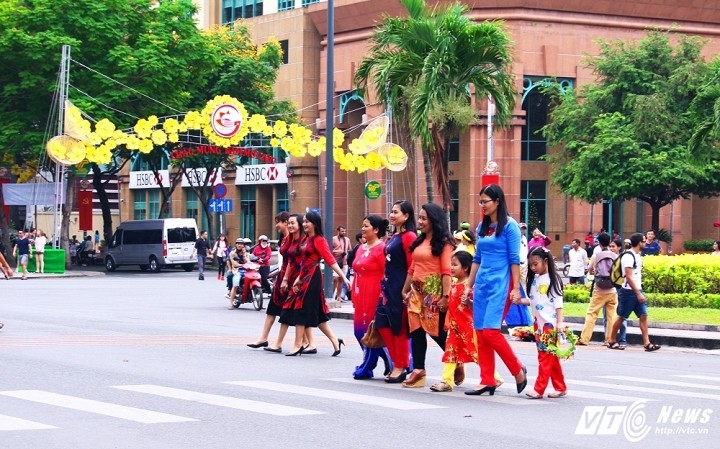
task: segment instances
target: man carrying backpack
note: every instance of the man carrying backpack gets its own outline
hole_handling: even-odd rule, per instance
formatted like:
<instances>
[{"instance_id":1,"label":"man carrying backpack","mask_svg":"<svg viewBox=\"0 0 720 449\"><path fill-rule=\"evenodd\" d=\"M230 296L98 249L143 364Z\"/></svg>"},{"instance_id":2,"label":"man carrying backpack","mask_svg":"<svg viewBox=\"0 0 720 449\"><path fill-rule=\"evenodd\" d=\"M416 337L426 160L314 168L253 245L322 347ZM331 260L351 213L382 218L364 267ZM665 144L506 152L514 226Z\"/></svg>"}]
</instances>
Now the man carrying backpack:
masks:
<instances>
[{"instance_id":1,"label":"man carrying backpack","mask_svg":"<svg viewBox=\"0 0 720 449\"><path fill-rule=\"evenodd\" d=\"M598 244L600 251L593 255L589 263L589 273L594 276L594 283L583 329L578 344L583 345L588 345L592 337L595 324L600 310L605 309L605 345L610 337L613 325L616 319L616 311L618 303L618 296L617 291L610 277L612 266L618 255L609 249L610 235L604 232L598 235Z\"/></svg>"},{"instance_id":2,"label":"man carrying backpack","mask_svg":"<svg viewBox=\"0 0 720 449\"><path fill-rule=\"evenodd\" d=\"M645 236L641 233L636 233L630 236L631 249L621 254L620 259L620 264L624 278L621 286L618 290L618 316L613 325L611 335L608 339L608 348L613 349L621 349L616 340L618 331L623 321L629 318L633 311L639 319L641 333L645 351L649 352L659 350L660 346L650 343L647 320L647 299L642 289L642 259L641 254L645 241Z\"/></svg>"}]
</instances>

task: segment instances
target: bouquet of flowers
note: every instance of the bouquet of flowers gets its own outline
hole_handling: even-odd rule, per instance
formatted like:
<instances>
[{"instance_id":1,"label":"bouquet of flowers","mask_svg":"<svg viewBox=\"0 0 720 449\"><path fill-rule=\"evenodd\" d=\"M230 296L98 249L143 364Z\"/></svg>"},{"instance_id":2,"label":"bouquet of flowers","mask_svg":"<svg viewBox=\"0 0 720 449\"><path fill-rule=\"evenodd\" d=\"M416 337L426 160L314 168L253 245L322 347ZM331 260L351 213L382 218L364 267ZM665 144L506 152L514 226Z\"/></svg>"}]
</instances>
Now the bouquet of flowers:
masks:
<instances>
[{"instance_id":1,"label":"bouquet of flowers","mask_svg":"<svg viewBox=\"0 0 720 449\"><path fill-rule=\"evenodd\" d=\"M519 327L510 328L509 331L510 335L522 341L531 342L535 340L533 326L523 326Z\"/></svg>"},{"instance_id":2,"label":"bouquet of flowers","mask_svg":"<svg viewBox=\"0 0 720 449\"><path fill-rule=\"evenodd\" d=\"M553 354L563 360L569 359L573 356L578 338L569 327L566 327L562 330L554 330L547 332L543 332L540 336L540 342L545 351Z\"/></svg>"}]
</instances>

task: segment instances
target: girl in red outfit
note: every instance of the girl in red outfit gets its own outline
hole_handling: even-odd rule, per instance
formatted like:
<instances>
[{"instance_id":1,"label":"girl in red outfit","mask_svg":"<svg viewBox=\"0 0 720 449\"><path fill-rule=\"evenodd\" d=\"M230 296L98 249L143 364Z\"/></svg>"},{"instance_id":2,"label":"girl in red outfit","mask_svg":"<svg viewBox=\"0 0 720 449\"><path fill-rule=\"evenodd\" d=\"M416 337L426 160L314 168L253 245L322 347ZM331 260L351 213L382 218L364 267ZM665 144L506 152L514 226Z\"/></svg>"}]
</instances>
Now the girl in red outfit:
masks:
<instances>
[{"instance_id":1,"label":"girl in red outfit","mask_svg":"<svg viewBox=\"0 0 720 449\"><path fill-rule=\"evenodd\" d=\"M418 228L423 234L411 245L412 262L402 291L408 306L408 316L413 362L413 371L402 384L406 388L424 388L426 375L425 364L428 333L444 351L447 333L440 323L444 323L451 285L450 262L454 248L454 240L449 231L444 211L437 205L429 203L424 205L418 215Z\"/></svg>"},{"instance_id":2,"label":"girl in red outfit","mask_svg":"<svg viewBox=\"0 0 720 449\"><path fill-rule=\"evenodd\" d=\"M320 259L324 260L350 289L350 283L337 263L322 232L322 226L321 217L316 212L307 212L303 221L303 229L305 237L300 244L300 253L299 257L301 261L297 278L293 283L286 306L290 313L286 318L287 324L294 325L296 330L295 343L292 351L287 356L300 356L305 348L302 344L306 328L311 327L318 327L332 343L334 351L333 356L339 355L344 344L343 340L336 337L328 324L330 317L323 290L322 274L320 268Z\"/></svg>"},{"instance_id":3,"label":"girl in red outfit","mask_svg":"<svg viewBox=\"0 0 720 449\"><path fill-rule=\"evenodd\" d=\"M417 237L415 217L413 206L405 200L401 200L394 203L390 213L389 223L394 227L394 233L385 246L385 270L382 285L382 295L377 304L375 315L375 327L382 337L393 364L393 371L384 379L388 383L402 383L406 378L406 370L409 365L409 344L407 314L407 308L403 302L402 289L407 276L408 269L412 261L410 247Z\"/></svg>"},{"instance_id":4,"label":"girl in red outfit","mask_svg":"<svg viewBox=\"0 0 720 449\"><path fill-rule=\"evenodd\" d=\"M472 263L472 256L467 251L461 250L453 254L451 261L451 273L455 280L452 285L448 305L448 309L445 321L445 328L448 333L443 357L444 367L442 377L443 381L430 387L431 391L444 392L452 391L455 385L454 374L458 363L477 363L478 358L473 325L472 300L462 300Z\"/></svg>"}]
</instances>

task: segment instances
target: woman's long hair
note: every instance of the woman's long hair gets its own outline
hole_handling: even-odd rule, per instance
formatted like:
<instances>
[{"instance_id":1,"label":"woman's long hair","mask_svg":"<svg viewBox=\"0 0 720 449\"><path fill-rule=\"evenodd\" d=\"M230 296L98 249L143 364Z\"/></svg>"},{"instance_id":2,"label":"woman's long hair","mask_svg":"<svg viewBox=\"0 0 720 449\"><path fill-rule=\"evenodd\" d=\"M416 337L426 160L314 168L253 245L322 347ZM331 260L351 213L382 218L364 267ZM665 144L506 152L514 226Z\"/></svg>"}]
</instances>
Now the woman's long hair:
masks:
<instances>
[{"instance_id":1,"label":"woman's long hair","mask_svg":"<svg viewBox=\"0 0 720 449\"><path fill-rule=\"evenodd\" d=\"M450 244L454 250L455 246L454 240L450 233L445 214L441 207L432 203L427 203L421 207L426 213L432 227L432 237L430 242L432 255L436 257L440 256L443 250L444 244ZM423 243L427 236L423 233L410 245L410 252L413 252L416 247Z\"/></svg>"},{"instance_id":2,"label":"woman's long hair","mask_svg":"<svg viewBox=\"0 0 720 449\"><path fill-rule=\"evenodd\" d=\"M319 214L313 211L310 211L305 214L305 219L314 225L315 229L315 235L322 237L324 236L323 231L322 224L322 220Z\"/></svg>"},{"instance_id":3,"label":"woman's long hair","mask_svg":"<svg viewBox=\"0 0 720 449\"><path fill-rule=\"evenodd\" d=\"M501 235L508 220L508 216L507 207L503 190L496 184L488 184L480 190L479 195L485 194L492 200L497 201L497 226L495 231L495 235ZM486 237L489 231L491 222L490 218L487 214L483 219L478 236Z\"/></svg>"},{"instance_id":4,"label":"woman's long hair","mask_svg":"<svg viewBox=\"0 0 720 449\"><path fill-rule=\"evenodd\" d=\"M550 288L555 292L557 296L563 296L563 283L561 278L557 271L554 259L550 250L542 246L536 246L528 253L528 263L530 263L530 258L534 256L540 257L547 264L550 281ZM528 271L526 286L526 293L529 294L530 288L535 277L535 273L531 268Z\"/></svg>"},{"instance_id":5,"label":"woman's long hair","mask_svg":"<svg viewBox=\"0 0 720 449\"><path fill-rule=\"evenodd\" d=\"M274 219L276 223L283 222L287 223L288 220L290 215L287 211L282 211L275 215ZM285 237L281 232L277 245L278 249L282 244L283 240Z\"/></svg>"},{"instance_id":6,"label":"woman's long hair","mask_svg":"<svg viewBox=\"0 0 720 449\"><path fill-rule=\"evenodd\" d=\"M406 231L417 232L417 228L413 205L406 200L398 200L392 205L398 205L402 213L408 215L407 219L403 225ZM397 230L394 231L397 232Z\"/></svg>"},{"instance_id":7,"label":"woman's long hair","mask_svg":"<svg viewBox=\"0 0 720 449\"><path fill-rule=\"evenodd\" d=\"M387 229L389 225L389 221L387 219L383 218L378 215L369 215L364 218L364 220L368 220L369 224L375 229L378 229L378 238L382 239L386 234Z\"/></svg>"},{"instance_id":8,"label":"woman's long hair","mask_svg":"<svg viewBox=\"0 0 720 449\"><path fill-rule=\"evenodd\" d=\"M288 216L288 222L291 218L295 218L295 219L298 224L298 238L302 237L303 233L304 233L302 225L303 214L292 214ZM290 234L289 233L289 238L293 238L294 237Z\"/></svg>"}]
</instances>

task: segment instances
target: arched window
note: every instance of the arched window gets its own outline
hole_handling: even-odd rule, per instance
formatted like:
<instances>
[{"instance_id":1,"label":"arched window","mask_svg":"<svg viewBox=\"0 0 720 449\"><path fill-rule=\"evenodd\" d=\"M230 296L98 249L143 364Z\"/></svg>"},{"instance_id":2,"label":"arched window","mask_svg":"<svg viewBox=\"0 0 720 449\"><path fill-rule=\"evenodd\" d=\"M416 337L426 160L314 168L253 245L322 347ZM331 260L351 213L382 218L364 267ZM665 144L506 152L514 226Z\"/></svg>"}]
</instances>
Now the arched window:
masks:
<instances>
[{"instance_id":1,"label":"arched window","mask_svg":"<svg viewBox=\"0 0 720 449\"><path fill-rule=\"evenodd\" d=\"M547 152L547 140L542 134L542 128L548 123L549 103L549 96L542 92L542 87L547 86L554 82L558 82L561 89L572 89L573 85L573 80L569 79L554 79L543 77L525 76L523 82L522 110L526 111L525 123L522 128L521 149L521 160L526 161L535 161L540 160Z\"/></svg>"}]
</instances>

